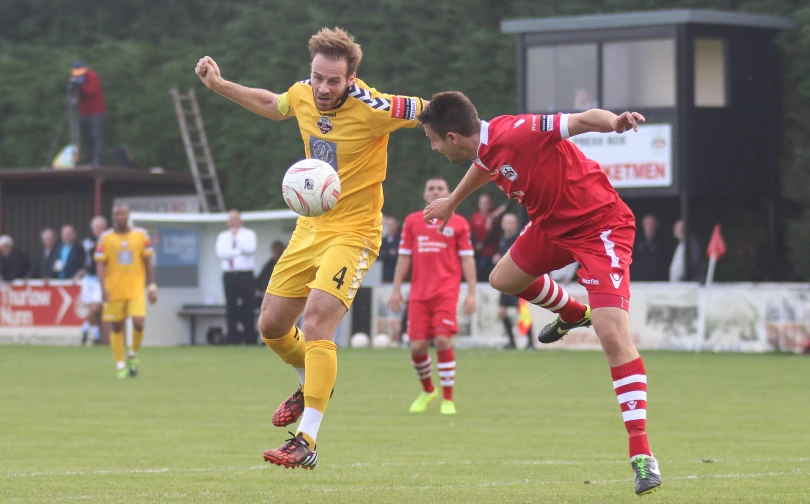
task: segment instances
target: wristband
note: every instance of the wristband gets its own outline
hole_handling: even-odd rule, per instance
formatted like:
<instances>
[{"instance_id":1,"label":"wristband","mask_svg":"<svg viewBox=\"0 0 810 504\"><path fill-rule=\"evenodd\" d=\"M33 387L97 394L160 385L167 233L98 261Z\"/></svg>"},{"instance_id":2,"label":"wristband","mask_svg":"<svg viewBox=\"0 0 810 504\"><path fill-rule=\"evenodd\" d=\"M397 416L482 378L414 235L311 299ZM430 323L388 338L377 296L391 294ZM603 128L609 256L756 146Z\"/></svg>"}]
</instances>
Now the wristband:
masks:
<instances>
[{"instance_id":1,"label":"wristband","mask_svg":"<svg viewBox=\"0 0 810 504\"><path fill-rule=\"evenodd\" d=\"M157 292L158 288L158 287L156 283L152 283L148 285L148 290L150 293L153 292Z\"/></svg>"}]
</instances>

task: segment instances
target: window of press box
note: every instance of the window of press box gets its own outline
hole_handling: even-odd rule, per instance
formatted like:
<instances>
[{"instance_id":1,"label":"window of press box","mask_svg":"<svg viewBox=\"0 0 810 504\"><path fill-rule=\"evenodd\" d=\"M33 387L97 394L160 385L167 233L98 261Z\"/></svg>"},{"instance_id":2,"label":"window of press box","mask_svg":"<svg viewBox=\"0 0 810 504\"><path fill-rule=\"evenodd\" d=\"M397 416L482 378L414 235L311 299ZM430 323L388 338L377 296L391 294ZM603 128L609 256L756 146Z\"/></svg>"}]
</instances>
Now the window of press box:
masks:
<instances>
[{"instance_id":1,"label":"window of press box","mask_svg":"<svg viewBox=\"0 0 810 504\"><path fill-rule=\"evenodd\" d=\"M557 112L569 112L585 110L599 106L597 95L598 50L596 44L578 44L574 45L542 46L528 47L526 54L527 67L526 80L526 103L528 112L536 113Z\"/></svg>"},{"instance_id":2,"label":"window of press box","mask_svg":"<svg viewBox=\"0 0 810 504\"><path fill-rule=\"evenodd\" d=\"M727 106L726 89L725 48L723 39L696 39L694 47L695 54L694 83L695 95L695 107L723 107Z\"/></svg>"},{"instance_id":3,"label":"window of press box","mask_svg":"<svg viewBox=\"0 0 810 504\"><path fill-rule=\"evenodd\" d=\"M673 108L676 103L676 84L675 73L676 63L675 39L660 39L610 43L604 43L602 50L603 85L602 96L605 108L610 109L639 108Z\"/></svg>"}]
</instances>

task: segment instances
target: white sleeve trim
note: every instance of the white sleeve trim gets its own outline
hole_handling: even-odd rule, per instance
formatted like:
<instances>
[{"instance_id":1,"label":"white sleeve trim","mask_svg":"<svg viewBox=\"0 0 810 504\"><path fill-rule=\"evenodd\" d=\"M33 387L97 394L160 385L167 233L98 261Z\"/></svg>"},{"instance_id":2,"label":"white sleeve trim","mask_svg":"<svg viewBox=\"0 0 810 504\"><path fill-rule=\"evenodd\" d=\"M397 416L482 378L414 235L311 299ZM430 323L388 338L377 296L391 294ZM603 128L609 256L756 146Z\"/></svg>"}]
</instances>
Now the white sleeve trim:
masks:
<instances>
[{"instance_id":1,"label":"white sleeve trim","mask_svg":"<svg viewBox=\"0 0 810 504\"><path fill-rule=\"evenodd\" d=\"M412 250L408 249L404 249L400 248L399 250L398 248L398 254L405 255L412 255Z\"/></svg>"},{"instance_id":2,"label":"white sleeve trim","mask_svg":"<svg viewBox=\"0 0 810 504\"><path fill-rule=\"evenodd\" d=\"M474 255L474 251L472 250L460 250L459 252L459 256L472 256Z\"/></svg>"},{"instance_id":3,"label":"white sleeve trim","mask_svg":"<svg viewBox=\"0 0 810 504\"><path fill-rule=\"evenodd\" d=\"M561 114L560 119L560 129L561 139L565 139L569 138L569 130L568 125L570 114Z\"/></svg>"}]
</instances>

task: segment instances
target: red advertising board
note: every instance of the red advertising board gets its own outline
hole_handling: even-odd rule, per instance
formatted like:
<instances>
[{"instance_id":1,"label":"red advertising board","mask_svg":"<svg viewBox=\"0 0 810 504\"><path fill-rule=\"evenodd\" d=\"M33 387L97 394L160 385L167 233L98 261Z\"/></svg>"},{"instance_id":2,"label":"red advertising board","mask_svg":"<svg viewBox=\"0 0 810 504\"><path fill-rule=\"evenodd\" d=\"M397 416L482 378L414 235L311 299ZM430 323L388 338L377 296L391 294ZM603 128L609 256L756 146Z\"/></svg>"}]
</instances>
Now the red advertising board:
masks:
<instances>
[{"instance_id":1,"label":"red advertising board","mask_svg":"<svg viewBox=\"0 0 810 504\"><path fill-rule=\"evenodd\" d=\"M0 328L53 327L76 327L81 326L87 314L87 307L80 300L80 286L70 281L55 281L47 283L41 281L0 284Z\"/></svg>"}]
</instances>

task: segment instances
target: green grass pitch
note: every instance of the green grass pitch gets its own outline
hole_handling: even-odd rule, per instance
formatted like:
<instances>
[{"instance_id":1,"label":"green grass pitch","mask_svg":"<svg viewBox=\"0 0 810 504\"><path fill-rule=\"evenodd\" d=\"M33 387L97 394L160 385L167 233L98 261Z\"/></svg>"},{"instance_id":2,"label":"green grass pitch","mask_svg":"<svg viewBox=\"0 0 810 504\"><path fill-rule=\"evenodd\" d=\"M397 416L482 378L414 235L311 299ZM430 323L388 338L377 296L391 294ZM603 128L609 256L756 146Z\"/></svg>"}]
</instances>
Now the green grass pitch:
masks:
<instances>
[{"instance_id":1,"label":"green grass pitch","mask_svg":"<svg viewBox=\"0 0 810 504\"><path fill-rule=\"evenodd\" d=\"M207 503L211 502L334 503L607 503L636 502L623 424L603 355L593 352L507 352L475 350L457 351L456 417L441 417L436 402L421 416L406 411L420 389L406 351L340 350L338 381L318 438L319 464L315 470L288 470L263 463L262 450L279 446L288 436L269 422L274 408L296 388L296 375L266 348L146 348L141 354L141 377L116 381L111 356L107 348L0 347L0 502ZM649 377L648 423L652 449L662 465L663 487L643 502L678 503L810 503L810 362L801 356L706 354L650 352L643 354Z\"/></svg>"}]
</instances>

